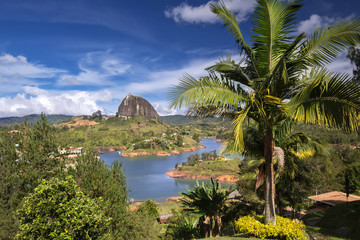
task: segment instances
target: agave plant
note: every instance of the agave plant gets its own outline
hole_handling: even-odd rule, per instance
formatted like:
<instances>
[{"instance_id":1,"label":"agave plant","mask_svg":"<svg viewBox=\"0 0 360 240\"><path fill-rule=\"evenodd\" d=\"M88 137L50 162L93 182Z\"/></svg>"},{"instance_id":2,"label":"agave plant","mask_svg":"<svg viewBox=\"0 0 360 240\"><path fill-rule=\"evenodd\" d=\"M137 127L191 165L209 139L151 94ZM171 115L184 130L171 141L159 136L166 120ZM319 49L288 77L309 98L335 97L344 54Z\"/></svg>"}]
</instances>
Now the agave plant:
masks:
<instances>
[{"instance_id":1,"label":"agave plant","mask_svg":"<svg viewBox=\"0 0 360 240\"><path fill-rule=\"evenodd\" d=\"M171 90L170 105L174 108L189 107L191 112L200 116L218 115L233 118L234 146L233 151L244 152L243 123L247 118L256 123L260 138L264 144L265 174L265 222L276 224L275 211L275 191L273 161L274 141L274 134L281 134L289 131L287 122L293 121L298 122L314 123L351 130L359 129L360 86L351 81L350 75L330 72L324 65L332 62L340 53L351 46L358 46L360 42L360 21L356 19L346 19L337 21L331 26L324 26L309 35L302 33L296 36L296 13L302 6L302 1L298 0L287 1L283 0L257 0L256 8L253 15L252 44L246 43L236 18L226 7L222 2L212 4L210 9L222 19L227 29L233 36L239 48L242 59L237 63L229 57L223 59L208 68L209 75L198 79L186 74L180 78L180 83Z\"/></svg>"}]
</instances>

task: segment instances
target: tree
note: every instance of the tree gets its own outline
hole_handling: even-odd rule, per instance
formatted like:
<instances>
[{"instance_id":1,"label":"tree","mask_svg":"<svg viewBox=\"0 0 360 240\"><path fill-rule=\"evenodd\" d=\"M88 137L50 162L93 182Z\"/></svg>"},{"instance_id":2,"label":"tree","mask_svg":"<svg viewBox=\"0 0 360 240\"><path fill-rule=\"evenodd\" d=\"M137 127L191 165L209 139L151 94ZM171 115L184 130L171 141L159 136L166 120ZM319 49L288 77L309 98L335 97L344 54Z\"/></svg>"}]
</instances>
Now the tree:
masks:
<instances>
[{"instance_id":1,"label":"tree","mask_svg":"<svg viewBox=\"0 0 360 240\"><path fill-rule=\"evenodd\" d=\"M360 84L360 49L353 46L351 46L348 50L347 58L350 59L351 63L355 64L355 68L356 67L353 71L354 79L352 80Z\"/></svg>"},{"instance_id":2,"label":"tree","mask_svg":"<svg viewBox=\"0 0 360 240\"><path fill-rule=\"evenodd\" d=\"M264 142L265 175L265 222L276 224L275 211L275 188L273 162L274 140L274 133L283 134L289 131L287 123L294 121L299 122L314 123L351 130L358 129L358 115L360 108L360 88L357 84L353 83L348 75L330 72L324 65L331 62L344 50L351 46L358 46L360 42L360 21L351 19L339 20L331 26L324 26L307 36L303 33L297 36L292 35L296 30L295 18L296 13L302 6L301 1L258 0L253 18L254 26L251 31L255 33L252 39L252 46L248 45L243 36L235 16L226 7L223 2L211 4L211 10L221 18L239 46L242 59L237 63L228 56L207 69L210 75L196 79L187 74L182 77L179 85L171 89L171 107L178 108L185 106L190 107L190 112L200 116L216 115L230 118L234 120L234 142L232 151L244 152L243 123L247 118L254 122L259 132L259 138Z\"/></svg>"},{"instance_id":3,"label":"tree","mask_svg":"<svg viewBox=\"0 0 360 240\"><path fill-rule=\"evenodd\" d=\"M159 213L158 211L159 209L155 201L151 200L152 199L147 199L145 202L140 205L137 211L142 214L145 214L150 216L151 218L156 219L159 217Z\"/></svg>"},{"instance_id":4,"label":"tree","mask_svg":"<svg viewBox=\"0 0 360 240\"><path fill-rule=\"evenodd\" d=\"M360 180L359 176L360 172L360 160L359 162L360 155L359 151L356 149L351 149L348 147L340 147L342 146L335 148L334 154L339 156L341 159L344 166L343 166L342 170L338 175L338 181L342 184L347 197L351 194L355 192L360 189Z\"/></svg>"},{"instance_id":5,"label":"tree","mask_svg":"<svg viewBox=\"0 0 360 240\"><path fill-rule=\"evenodd\" d=\"M107 226L110 219L106 217L98 205L95 200L91 199L80 190L73 178L70 176L63 180L53 178L48 181L44 180L28 197L26 197L17 212L20 224L19 231L15 238L19 239L99 239L107 230Z\"/></svg>"},{"instance_id":6,"label":"tree","mask_svg":"<svg viewBox=\"0 0 360 240\"><path fill-rule=\"evenodd\" d=\"M102 118L102 114L100 110L98 110L92 114L91 119L97 119L101 120Z\"/></svg>"},{"instance_id":7,"label":"tree","mask_svg":"<svg viewBox=\"0 0 360 240\"><path fill-rule=\"evenodd\" d=\"M181 135L177 135L176 145L180 147L183 147L183 137Z\"/></svg>"},{"instance_id":8,"label":"tree","mask_svg":"<svg viewBox=\"0 0 360 240\"><path fill-rule=\"evenodd\" d=\"M195 133L192 138L194 139L192 140L196 140L194 141L198 142L200 141L200 135L197 133Z\"/></svg>"},{"instance_id":9,"label":"tree","mask_svg":"<svg viewBox=\"0 0 360 240\"><path fill-rule=\"evenodd\" d=\"M0 222L0 239L14 239L18 226L15 215L15 211L18 207L24 197L35 189L42 179L48 179L54 177L61 177L65 175L65 162L62 156L58 156L58 146L55 129L48 123L43 113L40 120L33 125L28 125L26 118L23 124L19 128L19 132L15 133L8 133L8 130L2 131L0 135L0 170L2 174L0 176L0 215L4 216Z\"/></svg>"},{"instance_id":10,"label":"tree","mask_svg":"<svg viewBox=\"0 0 360 240\"><path fill-rule=\"evenodd\" d=\"M221 189L219 183L211 179L210 185L202 184L201 186L197 181L197 186L191 190L185 189L186 192L180 193L186 198L181 200L184 206L186 206L189 211L192 211L201 215L200 221L201 221L202 228L205 234L205 237L219 236L221 231L222 221L221 223L221 218L224 211L226 201L230 192L228 189Z\"/></svg>"},{"instance_id":11,"label":"tree","mask_svg":"<svg viewBox=\"0 0 360 240\"><path fill-rule=\"evenodd\" d=\"M74 167L68 168L67 173L73 177L83 192L87 194L90 198L95 199L101 198L102 202L99 204L107 216L111 218L109 226L110 234L110 238L117 239L127 238L128 231L131 227L132 222L129 218L129 213L127 212L128 202L127 204L128 196L126 181L121 163L118 161L113 162L109 168L103 161L97 158L95 151L87 150L86 155L82 155L76 158L76 163Z\"/></svg>"}]
</instances>

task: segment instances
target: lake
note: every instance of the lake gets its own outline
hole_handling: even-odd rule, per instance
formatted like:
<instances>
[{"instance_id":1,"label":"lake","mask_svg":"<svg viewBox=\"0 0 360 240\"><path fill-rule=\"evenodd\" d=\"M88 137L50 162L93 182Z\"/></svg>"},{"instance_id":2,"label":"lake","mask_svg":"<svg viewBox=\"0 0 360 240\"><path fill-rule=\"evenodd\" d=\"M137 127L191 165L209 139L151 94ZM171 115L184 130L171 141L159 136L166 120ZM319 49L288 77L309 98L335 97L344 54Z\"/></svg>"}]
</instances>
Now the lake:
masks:
<instances>
[{"instance_id":1,"label":"lake","mask_svg":"<svg viewBox=\"0 0 360 240\"><path fill-rule=\"evenodd\" d=\"M151 156L137 157L129 158L120 156L118 152L106 152L103 154L99 155L104 162L109 165L114 161L119 160L123 166L130 195L135 201L143 201L150 198L156 201L165 201L168 197L179 196L179 192L183 192L185 188L190 189L196 185L196 180L184 179L175 179L171 178L164 173L174 169L176 163L186 162L188 157L194 154L216 150L218 154L221 150L222 144L215 141L215 139L204 139L199 142L207 148L197 150L193 152L185 152L179 155L165 156L167 157Z\"/></svg>"}]
</instances>

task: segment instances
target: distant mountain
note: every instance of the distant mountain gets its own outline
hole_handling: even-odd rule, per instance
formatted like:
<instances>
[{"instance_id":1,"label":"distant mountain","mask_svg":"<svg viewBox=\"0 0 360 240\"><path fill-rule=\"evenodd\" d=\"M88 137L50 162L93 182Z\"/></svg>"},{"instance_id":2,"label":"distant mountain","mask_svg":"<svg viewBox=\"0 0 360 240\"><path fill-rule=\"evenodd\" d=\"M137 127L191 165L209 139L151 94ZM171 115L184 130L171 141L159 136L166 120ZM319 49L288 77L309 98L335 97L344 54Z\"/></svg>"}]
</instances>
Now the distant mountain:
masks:
<instances>
[{"instance_id":1,"label":"distant mountain","mask_svg":"<svg viewBox=\"0 0 360 240\"><path fill-rule=\"evenodd\" d=\"M34 123L40 120L41 115L39 114L31 114L33 115L29 115L21 117L12 117L0 118L0 126L9 126L15 124L19 124L23 123L25 118L27 118L27 122L30 123ZM58 123L62 121L66 120L72 117L73 116L66 115L62 115L54 114L52 115L46 115L46 117L49 123L53 124L54 123Z\"/></svg>"},{"instance_id":2,"label":"distant mountain","mask_svg":"<svg viewBox=\"0 0 360 240\"><path fill-rule=\"evenodd\" d=\"M192 116L187 117L183 115L172 115L168 116L162 116L160 117L162 121L168 124L173 125L204 125L219 124L224 122L224 120L220 118L214 117L201 118L197 117L190 117Z\"/></svg>"}]
</instances>

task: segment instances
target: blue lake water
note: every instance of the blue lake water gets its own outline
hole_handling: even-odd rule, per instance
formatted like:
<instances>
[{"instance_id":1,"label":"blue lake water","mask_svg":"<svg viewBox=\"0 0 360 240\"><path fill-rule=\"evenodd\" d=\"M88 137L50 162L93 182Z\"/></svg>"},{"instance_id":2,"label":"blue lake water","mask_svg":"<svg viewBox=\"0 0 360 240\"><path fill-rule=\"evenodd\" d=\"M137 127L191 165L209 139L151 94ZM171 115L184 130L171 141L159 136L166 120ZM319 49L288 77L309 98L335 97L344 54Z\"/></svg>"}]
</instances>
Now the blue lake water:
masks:
<instances>
[{"instance_id":1,"label":"blue lake water","mask_svg":"<svg viewBox=\"0 0 360 240\"><path fill-rule=\"evenodd\" d=\"M222 143L215 142L215 139L204 139L200 141L206 148L191 152L181 153L183 154L163 157L155 156L134 157L130 158L126 157L121 157L118 152L106 152L103 154L99 155L104 162L109 165L114 161L118 160L122 163L125 173L127 184L130 191L130 197L134 198L135 201L143 201L150 198L156 201L163 201L167 198L174 196L179 196L179 192L183 192L185 188L190 189L196 184L196 180L182 179L174 179L169 177L165 174L166 172L174 169L176 163L186 162L188 157L194 154L216 150L218 154L222 148Z\"/></svg>"}]
</instances>

